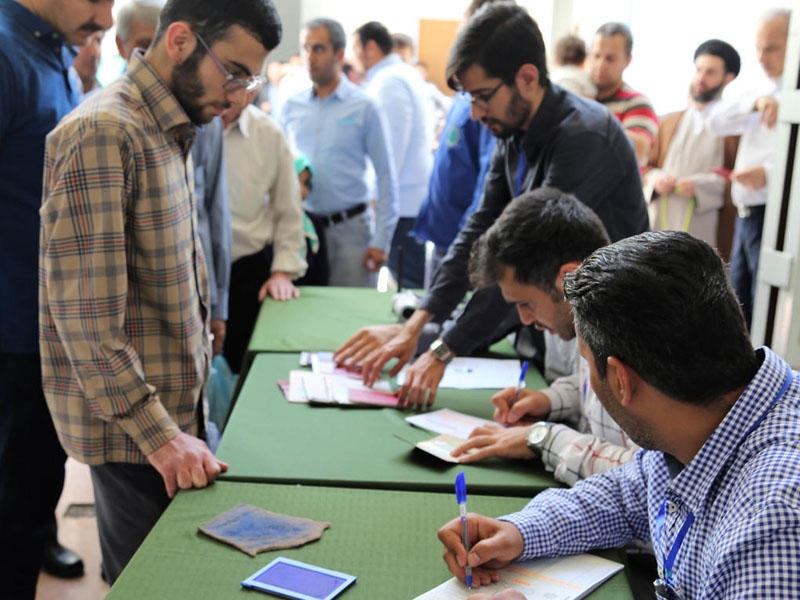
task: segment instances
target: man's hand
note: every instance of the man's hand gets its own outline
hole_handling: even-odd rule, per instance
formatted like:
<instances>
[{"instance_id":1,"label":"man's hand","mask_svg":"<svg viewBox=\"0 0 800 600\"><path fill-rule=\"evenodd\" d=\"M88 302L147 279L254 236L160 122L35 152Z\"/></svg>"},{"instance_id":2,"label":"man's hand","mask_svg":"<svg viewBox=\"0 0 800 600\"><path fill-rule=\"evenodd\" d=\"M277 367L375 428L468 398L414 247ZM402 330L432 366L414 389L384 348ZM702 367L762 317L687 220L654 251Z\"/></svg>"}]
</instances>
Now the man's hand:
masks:
<instances>
[{"instance_id":1,"label":"man's hand","mask_svg":"<svg viewBox=\"0 0 800 600\"><path fill-rule=\"evenodd\" d=\"M284 301L299 297L300 293L297 287L292 283L290 275L285 272L277 271L272 273L270 277L262 286L259 291L258 298L259 302L263 301L268 295L277 300Z\"/></svg>"},{"instance_id":2,"label":"man's hand","mask_svg":"<svg viewBox=\"0 0 800 600\"><path fill-rule=\"evenodd\" d=\"M754 106L755 110L760 114L759 121L768 128L772 128L777 121L779 102L772 96L768 95L766 96L762 96L757 99Z\"/></svg>"},{"instance_id":3,"label":"man's hand","mask_svg":"<svg viewBox=\"0 0 800 600\"><path fill-rule=\"evenodd\" d=\"M366 270L370 272L377 272L383 264L384 265L387 261L387 255L384 251L377 248L368 247L363 258L363 265Z\"/></svg>"},{"instance_id":4,"label":"man's hand","mask_svg":"<svg viewBox=\"0 0 800 600\"><path fill-rule=\"evenodd\" d=\"M499 580L499 569L503 568L520 556L524 548L522 535L513 524L493 519L474 513L469 513L467 517L470 551L468 557L462 541L462 526L460 518L454 519L440 528L437 534L444 547L443 557L450 571L461 581L465 581L465 567L468 561L472 569L473 586L477 588L483 585L488 585Z\"/></svg>"},{"instance_id":5,"label":"man's hand","mask_svg":"<svg viewBox=\"0 0 800 600\"><path fill-rule=\"evenodd\" d=\"M544 393L537 391L520 390L518 398L516 387L510 387L496 393L490 400L495 407L493 419L497 422L504 425L509 424L516 424L524 418L539 420L547 416L551 409L550 399Z\"/></svg>"},{"instance_id":6,"label":"man's hand","mask_svg":"<svg viewBox=\"0 0 800 600\"><path fill-rule=\"evenodd\" d=\"M657 176L654 182L654 191L658 194L662 196L670 194L675 189L676 180L674 176L667 173L662 173Z\"/></svg>"},{"instance_id":7,"label":"man's hand","mask_svg":"<svg viewBox=\"0 0 800 600\"><path fill-rule=\"evenodd\" d=\"M214 356L222 352L226 333L226 321L219 319L210 319L210 331L213 336L212 351Z\"/></svg>"},{"instance_id":8,"label":"man's hand","mask_svg":"<svg viewBox=\"0 0 800 600\"><path fill-rule=\"evenodd\" d=\"M470 463L493 457L499 457L521 459L530 459L536 456L527 446L527 435L530 427L524 426L516 426L508 428L493 424L475 428L471 433L467 441L452 451L452 456L460 457L459 463Z\"/></svg>"},{"instance_id":9,"label":"man's hand","mask_svg":"<svg viewBox=\"0 0 800 600\"><path fill-rule=\"evenodd\" d=\"M675 188L675 193L683 197L687 198L691 198L695 196L695 188L694 181L691 177L687 177L680 180L676 183Z\"/></svg>"},{"instance_id":10,"label":"man's hand","mask_svg":"<svg viewBox=\"0 0 800 600\"><path fill-rule=\"evenodd\" d=\"M434 356L431 351L426 351L418 357L416 361L406 369L404 384L398 391L399 406L417 407L430 406L434 403L439 384L444 374L446 365Z\"/></svg>"},{"instance_id":11,"label":"man's hand","mask_svg":"<svg viewBox=\"0 0 800 600\"><path fill-rule=\"evenodd\" d=\"M148 460L162 476L168 496L172 498L178 489L202 488L212 483L221 472L227 471L228 465L215 457L203 441L191 435L181 432L173 439L149 455Z\"/></svg>"},{"instance_id":12,"label":"man's hand","mask_svg":"<svg viewBox=\"0 0 800 600\"><path fill-rule=\"evenodd\" d=\"M766 170L761 166L757 166L733 172L731 176L731 180L739 183L749 189L755 190L763 188L767 185Z\"/></svg>"},{"instance_id":13,"label":"man's hand","mask_svg":"<svg viewBox=\"0 0 800 600\"><path fill-rule=\"evenodd\" d=\"M393 377L413 356L417 343L417 337L400 324L390 324L365 327L361 329L334 352L334 361L338 364L351 368L360 367L364 385L371 386L380 378L382 370L386 363L394 357L398 360L388 375Z\"/></svg>"}]
</instances>

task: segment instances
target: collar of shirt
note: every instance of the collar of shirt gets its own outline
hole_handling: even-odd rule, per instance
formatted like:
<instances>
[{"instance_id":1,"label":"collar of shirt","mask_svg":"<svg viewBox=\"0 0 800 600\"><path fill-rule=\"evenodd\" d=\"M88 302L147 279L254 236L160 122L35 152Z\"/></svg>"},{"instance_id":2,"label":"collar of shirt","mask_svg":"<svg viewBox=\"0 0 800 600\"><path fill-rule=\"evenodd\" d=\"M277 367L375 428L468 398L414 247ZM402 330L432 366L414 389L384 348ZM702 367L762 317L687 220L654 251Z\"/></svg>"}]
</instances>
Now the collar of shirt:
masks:
<instances>
[{"instance_id":1,"label":"collar of shirt","mask_svg":"<svg viewBox=\"0 0 800 600\"><path fill-rule=\"evenodd\" d=\"M315 88L313 87L309 89L307 98L309 102L322 102L330 98L334 98L338 100L345 100L351 96L354 89L358 89L358 87L350 81L342 74L340 74L338 85L330 95L323 99L318 98Z\"/></svg>"},{"instance_id":2,"label":"collar of shirt","mask_svg":"<svg viewBox=\"0 0 800 600\"><path fill-rule=\"evenodd\" d=\"M402 60L399 55L393 52L391 52L377 63L367 70L366 75L366 81L369 82L376 74L385 69L402 63Z\"/></svg>"},{"instance_id":3,"label":"collar of shirt","mask_svg":"<svg viewBox=\"0 0 800 600\"><path fill-rule=\"evenodd\" d=\"M150 109L158 125L165 133L171 132L178 143L189 145L194 138L197 130L192 124L188 116L165 82L156 73L145 59L143 51L137 50L131 57L127 75L140 91L144 101Z\"/></svg>"},{"instance_id":4,"label":"collar of shirt","mask_svg":"<svg viewBox=\"0 0 800 600\"><path fill-rule=\"evenodd\" d=\"M239 131L244 138L249 139L250 135L250 125L252 118L249 104L242 111L237 119L226 132L231 131L235 128Z\"/></svg>"},{"instance_id":5,"label":"collar of shirt","mask_svg":"<svg viewBox=\"0 0 800 600\"><path fill-rule=\"evenodd\" d=\"M791 377L791 367L767 348L760 348L757 352L762 361L761 366L734 405L697 454L672 482L672 489L688 506L691 511L699 511L710 494L710 489L718 479L720 472L726 469L729 458L737 454L751 432L775 405L773 401L784 385L787 377Z\"/></svg>"},{"instance_id":6,"label":"collar of shirt","mask_svg":"<svg viewBox=\"0 0 800 600\"><path fill-rule=\"evenodd\" d=\"M4 12L14 19L14 21L20 25L34 38L49 46L58 52L61 49L62 45L68 48L74 57L76 51L66 43L62 35L50 25L17 1L11 2L3 2L0 6L0 11Z\"/></svg>"},{"instance_id":7,"label":"collar of shirt","mask_svg":"<svg viewBox=\"0 0 800 600\"><path fill-rule=\"evenodd\" d=\"M709 117L713 112L715 108L721 100L718 98L707 103L703 109L701 110L696 103L692 103L688 109L692 120L693 131L695 135L699 135L705 128Z\"/></svg>"}]
</instances>

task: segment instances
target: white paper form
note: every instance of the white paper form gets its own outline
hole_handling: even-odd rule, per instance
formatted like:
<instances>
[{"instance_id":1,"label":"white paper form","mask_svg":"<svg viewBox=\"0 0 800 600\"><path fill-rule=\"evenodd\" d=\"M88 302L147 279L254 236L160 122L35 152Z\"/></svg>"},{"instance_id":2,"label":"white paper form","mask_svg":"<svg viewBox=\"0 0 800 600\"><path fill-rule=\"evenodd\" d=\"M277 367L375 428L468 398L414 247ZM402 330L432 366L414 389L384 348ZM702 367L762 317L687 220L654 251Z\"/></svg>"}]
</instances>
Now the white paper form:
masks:
<instances>
[{"instance_id":1,"label":"white paper form","mask_svg":"<svg viewBox=\"0 0 800 600\"><path fill-rule=\"evenodd\" d=\"M405 418L407 422L420 428L430 431L442 434L449 434L457 438L464 440L468 438L474 428L484 425L491 424L494 422L462 413L446 408L433 411L414 414Z\"/></svg>"},{"instance_id":2,"label":"white paper form","mask_svg":"<svg viewBox=\"0 0 800 600\"><path fill-rule=\"evenodd\" d=\"M623 568L622 564L589 554L578 555L555 558L536 559L512 564L501 570L501 577L498 582L487 586L481 586L480 592L495 593L508 589L517 590L528 599L555 600L577 600L584 597L597 587L604 581ZM453 578L419 596L414 600L466 600L478 591L469 589L455 578Z\"/></svg>"},{"instance_id":3,"label":"white paper form","mask_svg":"<svg viewBox=\"0 0 800 600\"><path fill-rule=\"evenodd\" d=\"M446 367L443 378L439 384L438 388L467 389L500 389L517 385L520 373L520 362L515 359L499 359L464 357L456 357ZM404 383L406 367L397 376L398 387Z\"/></svg>"}]
</instances>

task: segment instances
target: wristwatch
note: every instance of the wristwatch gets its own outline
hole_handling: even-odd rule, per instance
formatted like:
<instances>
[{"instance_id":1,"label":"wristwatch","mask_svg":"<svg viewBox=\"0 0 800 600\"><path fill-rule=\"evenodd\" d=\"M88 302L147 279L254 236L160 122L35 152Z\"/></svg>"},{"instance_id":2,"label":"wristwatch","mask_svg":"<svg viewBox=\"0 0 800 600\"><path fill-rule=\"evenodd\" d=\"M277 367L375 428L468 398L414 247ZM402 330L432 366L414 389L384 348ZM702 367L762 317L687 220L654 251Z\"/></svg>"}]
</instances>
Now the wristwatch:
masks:
<instances>
[{"instance_id":1,"label":"wristwatch","mask_svg":"<svg viewBox=\"0 0 800 600\"><path fill-rule=\"evenodd\" d=\"M530 428L526 438L526 446L532 451L537 454L541 454L542 450L549 439L551 430L551 423L544 421L540 421L533 424Z\"/></svg>"},{"instance_id":2,"label":"wristwatch","mask_svg":"<svg viewBox=\"0 0 800 600\"><path fill-rule=\"evenodd\" d=\"M435 357L446 365L450 363L455 356L455 355L440 337L432 342L429 348Z\"/></svg>"}]
</instances>

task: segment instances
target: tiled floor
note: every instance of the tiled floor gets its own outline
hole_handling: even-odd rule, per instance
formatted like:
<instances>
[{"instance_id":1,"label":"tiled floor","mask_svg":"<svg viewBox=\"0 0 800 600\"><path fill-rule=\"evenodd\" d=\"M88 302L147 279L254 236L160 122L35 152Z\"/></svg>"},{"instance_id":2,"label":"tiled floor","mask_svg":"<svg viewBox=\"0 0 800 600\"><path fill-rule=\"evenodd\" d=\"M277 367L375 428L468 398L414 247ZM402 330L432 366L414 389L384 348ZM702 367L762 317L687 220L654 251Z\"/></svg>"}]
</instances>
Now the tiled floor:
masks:
<instances>
[{"instance_id":1,"label":"tiled floor","mask_svg":"<svg viewBox=\"0 0 800 600\"><path fill-rule=\"evenodd\" d=\"M81 513L93 515L94 500L88 467L69 458L66 465L66 478L64 490L56 512L59 524L59 539L61 543L79 554L84 561L85 573L82 577L74 579L60 579L41 573L38 582L36 600L99 600L104 598L109 589L107 584L100 578L100 552L95 520L94 516L82 516ZM69 516L64 514L71 505L76 516Z\"/></svg>"}]
</instances>

